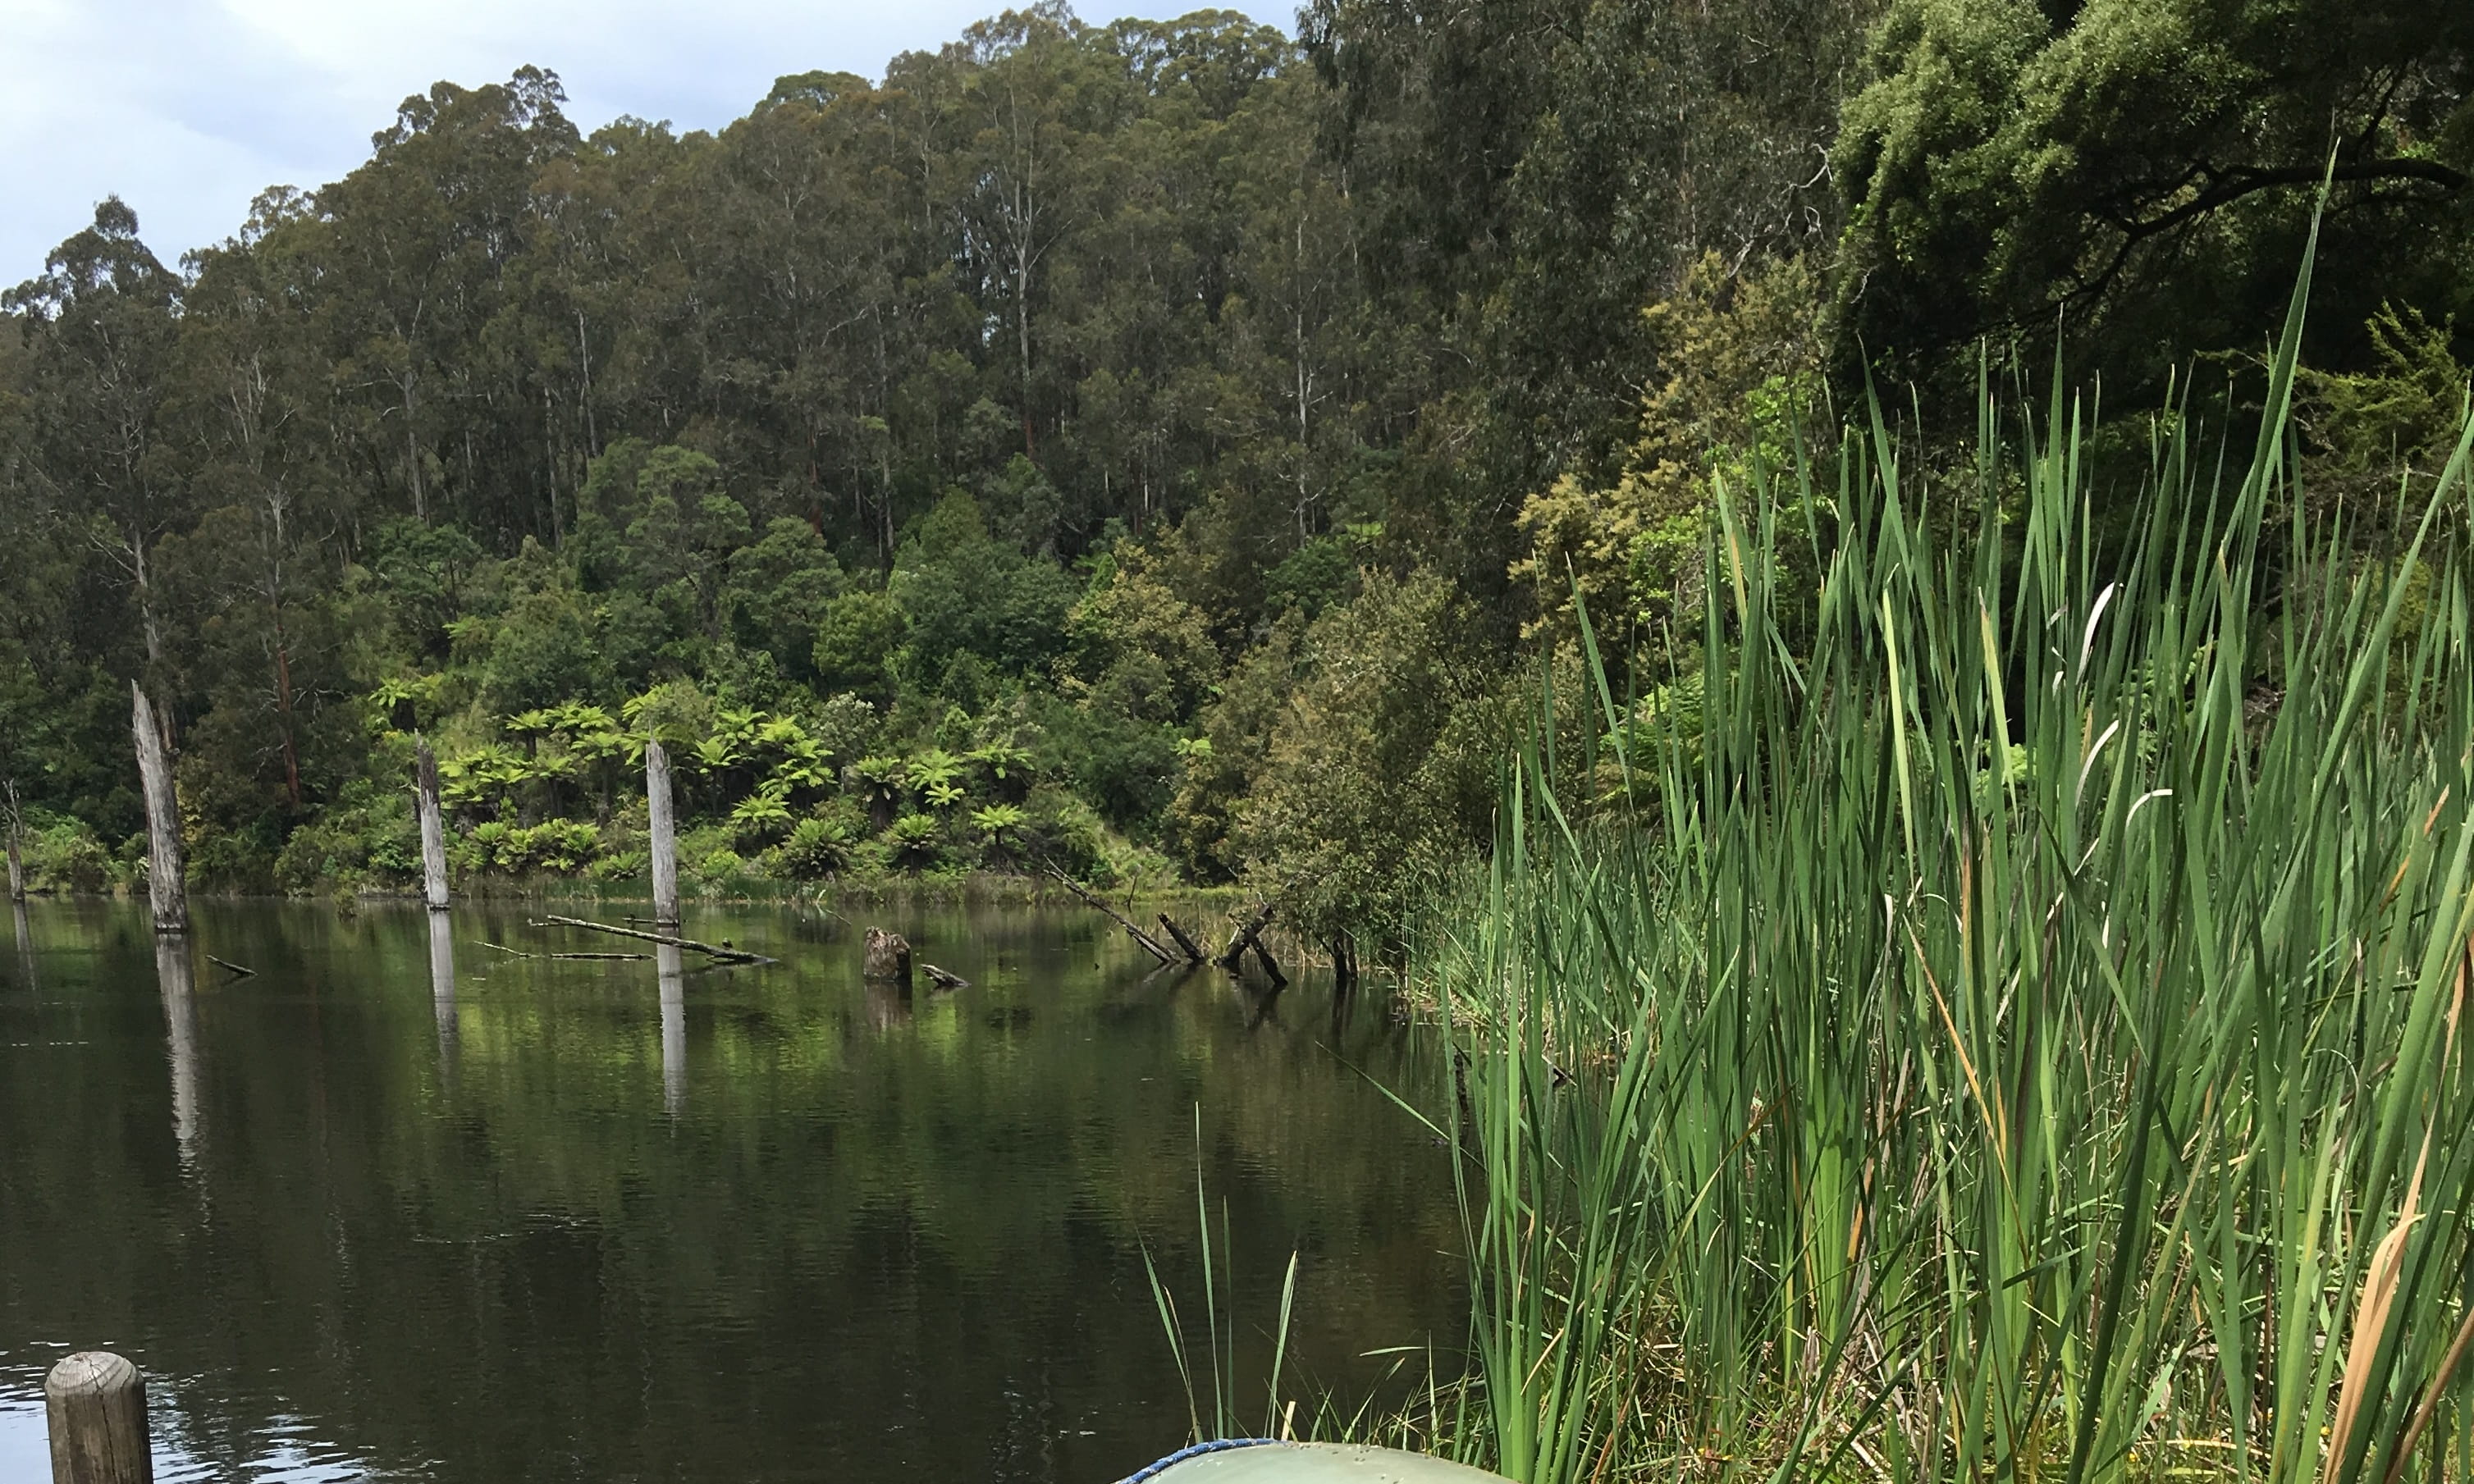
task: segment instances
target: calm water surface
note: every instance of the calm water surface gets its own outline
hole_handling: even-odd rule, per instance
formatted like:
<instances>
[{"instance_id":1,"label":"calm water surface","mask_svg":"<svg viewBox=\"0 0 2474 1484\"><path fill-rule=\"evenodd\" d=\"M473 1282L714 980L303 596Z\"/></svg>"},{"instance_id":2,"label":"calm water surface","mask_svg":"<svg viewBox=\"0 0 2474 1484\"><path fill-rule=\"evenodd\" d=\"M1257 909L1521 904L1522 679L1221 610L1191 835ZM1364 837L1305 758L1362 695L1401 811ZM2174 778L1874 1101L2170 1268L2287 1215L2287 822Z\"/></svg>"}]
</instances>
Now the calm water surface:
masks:
<instances>
[{"instance_id":1,"label":"calm water surface","mask_svg":"<svg viewBox=\"0 0 2474 1484\"><path fill-rule=\"evenodd\" d=\"M0 963L0 1481L45 1478L40 1376L70 1348L117 1349L149 1374L161 1480L1110 1480L1182 1441L1187 1411L1143 1271L1146 1245L1191 1312L1200 1314L1196 1117L1215 1226L1226 1211L1246 1372L1261 1371L1288 1255L1299 1255L1291 1366L1351 1400L1379 1388L1392 1360L1366 1352L1459 1342L1465 1300L1444 1154L1385 1093L1432 1076L1431 1050L1373 995L1339 1001L1316 981L1267 1001L1215 973L1163 974L1094 917L1010 909L875 912L972 989L893 995L858 979L860 912L691 911L688 931L779 957L752 970L515 959L483 945L619 949L618 941L527 928L521 908L460 907L440 945L421 911L209 905L183 953L163 953L130 904L36 903ZM258 969L234 978L207 954Z\"/></svg>"}]
</instances>

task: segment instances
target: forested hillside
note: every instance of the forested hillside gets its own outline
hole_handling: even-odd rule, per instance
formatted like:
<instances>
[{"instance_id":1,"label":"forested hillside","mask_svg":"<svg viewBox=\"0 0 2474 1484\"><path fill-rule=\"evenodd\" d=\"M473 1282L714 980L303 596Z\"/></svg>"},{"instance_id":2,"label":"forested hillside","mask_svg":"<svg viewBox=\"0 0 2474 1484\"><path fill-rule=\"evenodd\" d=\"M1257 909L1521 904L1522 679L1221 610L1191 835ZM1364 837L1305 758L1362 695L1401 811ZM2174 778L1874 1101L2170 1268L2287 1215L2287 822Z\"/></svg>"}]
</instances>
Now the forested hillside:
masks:
<instances>
[{"instance_id":1,"label":"forested hillside","mask_svg":"<svg viewBox=\"0 0 2474 1484\"><path fill-rule=\"evenodd\" d=\"M1489 839L1502 745L1586 596L1627 683L1683 705L1693 679L1663 635L1701 625L1702 549L1731 467L1791 459L1878 388L1924 468L1965 454L1979 364L2104 387L2108 412L2185 398L2191 367L2230 415L2278 312L2322 174L2334 176L2310 455L2339 472L2418 451L2456 414L2474 150L2474 18L2441 3L1504 0L1430 12L1375 0L1317 0L1293 38L1225 12L1088 27L1058 4L1006 14L867 78L795 72L714 135L627 118L582 136L549 71L413 96L344 180L267 192L229 241L173 256L116 197L5 300L0 365L0 774L12 780L38 889L126 886L145 858L129 720L133 679L168 711L196 884L230 891L402 889L418 867L407 783L416 734L445 759L456 869L470 879L642 874L642 739L662 735L686 770L689 868L701 888L1054 863L1105 881L1251 879L1314 927L1388 930L1424 884Z\"/></svg>"}]
</instances>

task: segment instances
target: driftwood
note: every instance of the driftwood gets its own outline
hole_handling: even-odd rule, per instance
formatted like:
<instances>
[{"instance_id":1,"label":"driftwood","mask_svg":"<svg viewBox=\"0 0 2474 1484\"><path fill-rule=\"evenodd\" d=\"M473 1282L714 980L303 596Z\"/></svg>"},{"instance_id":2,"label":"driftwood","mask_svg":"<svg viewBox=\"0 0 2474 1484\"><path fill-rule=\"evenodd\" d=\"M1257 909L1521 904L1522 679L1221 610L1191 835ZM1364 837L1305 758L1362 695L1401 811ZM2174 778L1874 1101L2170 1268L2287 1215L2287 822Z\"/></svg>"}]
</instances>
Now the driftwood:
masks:
<instances>
[{"instance_id":1,"label":"driftwood","mask_svg":"<svg viewBox=\"0 0 2474 1484\"><path fill-rule=\"evenodd\" d=\"M1168 914L1163 912L1158 915L1158 920L1164 929L1184 953L1191 964L1200 964L1205 961L1206 955Z\"/></svg>"},{"instance_id":2,"label":"driftwood","mask_svg":"<svg viewBox=\"0 0 2474 1484\"><path fill-rule=\"evenodd\" d=\"M256 975L256 970L238 964L224 960L212 954L204 954L207 961L225 969L237 977L252 977Z\"/></svg>"},{"instance_id":3,"label":"driftwood","mask_svg":"<svg viewBox=\"0 0 2474 1484\"><path fill-rule=\"evenodd\" d=\"M1142 931L1138 926L1061 871L1051 865L1048 873L1082 900L1113 921L1128 935L1162 964L1174 963L1176 957L1175 953Z\"/></svg>"},{"instance_id":4,"label":"driftwood","mask_svg":"<svg viewBox=\"0 0 2474 1484\"><path fill-rule=\"evenodd\" d=\"M1259 902L1255 913L1237 929L1226 948L1216 961L1222 969L1233 972L1238 969L1248 949L1256 945L1260 934L1271 919L1273 909L1270 900Z\"/></svg>"},{"instance_id":5,"label":"driftwood","mask_svg":"<svg viewBox=\"0 0 2474 1484\"><path fill-rule=\"evenodd\" d=\"M692 940L607 923L554 915L545 915L544 923L602 932L700 952L719 962L743 965L773 963L772 959L726 945L719 946Z\"/></svg>"},{"instance_id":6,"label":"driftwood","mask_svg":"<svg viewBox=\"0 0 2474 1484\"><path fill-rule=\"evenodd\" d=\"M922 960L917 967L941 990L956 991L970 987L971 980Z\"/></svg>"}]
</instances>

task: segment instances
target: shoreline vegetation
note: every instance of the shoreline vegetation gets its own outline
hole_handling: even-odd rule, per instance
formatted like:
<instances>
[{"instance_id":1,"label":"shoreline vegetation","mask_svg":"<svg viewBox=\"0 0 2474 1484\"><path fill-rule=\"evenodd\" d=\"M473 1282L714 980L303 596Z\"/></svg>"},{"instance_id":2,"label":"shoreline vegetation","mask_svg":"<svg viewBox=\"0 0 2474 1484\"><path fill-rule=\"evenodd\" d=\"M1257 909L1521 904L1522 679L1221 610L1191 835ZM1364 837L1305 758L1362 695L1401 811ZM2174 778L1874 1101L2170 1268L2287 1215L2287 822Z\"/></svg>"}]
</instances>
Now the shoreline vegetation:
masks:
<instances>
[{"instance_id":1,"label":"shoreline vegetation","mask_svg":"<svg viewBox=\"0 0 2474 1484\"><path fill-rule=\"evenodd\" d=\"M1509 783L1498 848L1464 912L1433 921L1425 959L1455 1050L1459 1094L1432 1116L1462 1151L1477 1376L1411 1425L1430 1443L1525 1480L1651 1478L2429 1480L2466 1476L2474 1227L2474 424L2464 417L2439 479L2388 505L2310 513L2300 502L2289 415L2307 274L2272 365L2268 415L2249 448L2161 419L2134 520L2095 526L2082 457L2094 429L2059 393L2040 416L1984 397L1977 462L1933 492L1878 424L1850 428L1831 467L1758 467L1710 547L1694 705L1629 695L1592 659L1576 692L1548 689ZM2391 520L2396 539L2365 554L2363 526Z\"/></svg>"},{"instance_id":2,"label":"shoreline vegetation","mask_svg":"<svg viewBox=\"0 0 2474 1484\"><path fill-rule=\"evenodd\" d=\"M138 893L150 869L131 727L168 748L188 883L202 896L410 894L423 870L410 781L432 754L458 897L632 900L648 869L645 749L661 744L690 900L788 900L844 892L1273 904L1294 952L1384 966L1446 1043L1428 1094L1401 1095L1455 1165L1474 1310L1466 1375L1383 1420L1327 1399L1306 1428L1382 1433L1540 1484L1679 1478L1882 1484L2415 1484L2474 1479L2474 7L2435 1L1875 0L1431 8L1313 0L1293 38L1225 12L1093 26L1044 3L863 77L797 73L715 133L625 118L584 135L547 71L413 96L343 181L266 192L235 236L165 265L117 197L0 303L0 749L12 859L37 891ZM1237 1322L1204 1290L1215 1421L1235 1416Z\"/></svg>"}]
</instances>

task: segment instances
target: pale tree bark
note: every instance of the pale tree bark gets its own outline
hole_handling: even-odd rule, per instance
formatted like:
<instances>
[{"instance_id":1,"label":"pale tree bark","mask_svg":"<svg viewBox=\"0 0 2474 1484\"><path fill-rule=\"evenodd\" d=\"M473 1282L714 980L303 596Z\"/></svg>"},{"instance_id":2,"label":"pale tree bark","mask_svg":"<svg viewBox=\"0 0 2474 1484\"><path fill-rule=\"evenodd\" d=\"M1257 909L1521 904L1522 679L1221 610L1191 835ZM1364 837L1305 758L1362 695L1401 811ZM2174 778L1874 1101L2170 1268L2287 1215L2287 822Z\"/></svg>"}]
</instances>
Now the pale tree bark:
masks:
<instances>
[{"instance_id":1,"label":"pale tree bark","mask_svg":"<svg viewBox=\"0 0 2474 1484\"><path fill-rule=\"evenodd\" d=\"M12 903L21 903L27 898L22 860L22 817L16 786L12 778L7 784L6 853L9 896Z\"/></svg>"},{"instance_id":2,"label":"pale tree bark","mask_svg":"<svg viewBox=\"0 0 2474 1484\"><path fill-rule=\"evenodd\" d=\"M159 932L183 932L188 925L185 901L183 850L170 757L156 710L142 687L133 680L133 726L149 831L149 894L155 928Z\"/></svg>"},{"instance_id":3,"label":"pale tree bark","mask_svg":"<svg viewBox=\"0 0 2474 1484\"><path fill-rule=\"evenodd\" d=\"M426 905L433 911L445 911L449 905L448 872L436 759L430 747L424 739L417 741L417 807Z\"/></svg>"},{"instance_id":4,"label":"pale tree bark","mask_svg":"<svg viewBox=\"0 0 2474 1484\"><path fill-rule=\"evenodd\" d=\"M647 741L645 755L650 859L655 924L675 929L680 920L670 773L666 753L658 741Z\"/></svg>"}]
</instances>

